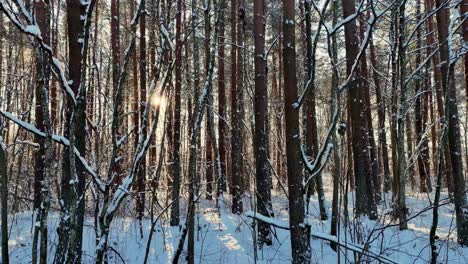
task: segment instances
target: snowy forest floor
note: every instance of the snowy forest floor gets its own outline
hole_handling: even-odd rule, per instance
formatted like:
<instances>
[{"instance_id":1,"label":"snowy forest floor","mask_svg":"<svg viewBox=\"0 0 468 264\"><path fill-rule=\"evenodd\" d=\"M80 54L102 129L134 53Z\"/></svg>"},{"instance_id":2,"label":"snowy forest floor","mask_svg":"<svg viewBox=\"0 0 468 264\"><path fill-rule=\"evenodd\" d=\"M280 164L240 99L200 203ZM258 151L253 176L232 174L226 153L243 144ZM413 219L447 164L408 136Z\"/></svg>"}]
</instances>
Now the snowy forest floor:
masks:
<instances>
[{"instance_id":1,"label":"snowy forest floor","mask_svg":"<svg viewBox=\"0 0 468 264\"><path fill-rule=\"evenodd\" d=\"M390 206L391 194L385 196L386 203L382 202L379 207L379 221L371 221L367 219L354 219L352 210L353 194L349 193L349 203L350 222L346 230L341 219L340 232L340 240L363 244L370 240L370 250L398 263L427 263L430 259L429 233L432 222L432 210L428 210L429 202L427 194L411 193L407 194L407 205L410 219L407 230L401 232L397 226L383 227L394 223L388 214ZM214 202L201 199L197 218L198 230L196 234L196 250L195 254L197 263L255 263L255 254L253 243L252 220L244 215L237 216L230 213L229 197L225 197L220 216ZM112 224L109 244L112 249L110 256L110 263L143 263L148 236L151 224L149 219L143 219L143 240L140 236L139 222L133 216L116 218ZM462 248L456 245L456 232L453 205L440 206L438 234L439 263L468 263L468 248ZM12 263L30 263L31 257L32 226L31 211L9 216L10 238L9 244ZM161 219L156 226L150 251L148 263L170 263L179 242L181 230L177 227L170 227L167 220ZM289 231L275 228L273 246L267 246L257 251L257 263L290 263L291 259ZM328 242L312 238L312 263L338 263L338 256L329 246ZM93 227L94 218L89 213L84 232L84 252L83 263L94 263L95 235ZM312 195L309 220L312 224L312 232L329 234L331 220L320 222L317 197ZM288 223L288 203L282 191L273 191L273 204L276 221L280 223ZM59 214L53 211L49 216L49 243L50 263L52 261L57 241L56 228L59 221ZM331 183L329 177L325 177L324 184L328 217L331 218ZM352 252L341 248L340 263L345 263L346 259L353 264L356 260ZM244 211L251 210L251 199L247 197L244 200ZM131 212L132 200L123 206L123 211ZM181 225L185 222L185 202L183 202ZM443 193L442 200L446 202L447 194Z\"/></svg>"}]
</instances>

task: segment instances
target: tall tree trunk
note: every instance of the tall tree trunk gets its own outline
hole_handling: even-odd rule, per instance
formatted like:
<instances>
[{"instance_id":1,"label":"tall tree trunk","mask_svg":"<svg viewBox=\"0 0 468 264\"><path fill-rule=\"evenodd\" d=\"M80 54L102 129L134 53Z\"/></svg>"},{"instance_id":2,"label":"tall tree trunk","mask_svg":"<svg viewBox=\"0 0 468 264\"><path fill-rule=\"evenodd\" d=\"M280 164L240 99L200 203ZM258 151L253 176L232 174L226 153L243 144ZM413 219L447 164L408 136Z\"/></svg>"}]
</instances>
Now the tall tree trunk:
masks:
<instances>
[{"instance_id":1,"label":"tall tree trunk","mask_svg":"<svg viewBox=\"0 0 468 264\"><path fill-rule=\"evenodd\" d=\"M339 211L339 196L341 176L341 157L336 133L332 133L331 138L331 144L333 144L333 155L334 161L332 173L333 179L332 204L331 230L330 233L333 237L338 235ZM333 120L334 111L340 112L340 101L338 89L338 79L339 79L337 67L338 59L337 36L334 34L331 41L331 58L333 66L333 72L330 93L330 120ZM337 25L338 15L338 2L334 1L332 5L333 19L333 25ZM339 251L336 243L331 243L332 250Z\"/></svg>"},{"instance_id":2,"label":"tall tree trunk","mask_svg":"<svg viewBox=\"0 0 468 264\"><path fill-rule=\"evenodd\" d=\"M85 157L86 143L86 97L86 85L82 85L81 80L85 80L86 68L81 66L86 65L86 48L87 36L84 35L84 25L81 16L86 16L85 12L88 5L94 6L94 0L85 5L80 0L67 0L67 26L69 57L69 79L71 82L71 88L77 100L75 102L68 98L67 103L67 110L65 114L65 137L70 138L70 147L64 149L64 160L62 168L61 196L62 204L62 210L60 227L58 228L59 240L55 257L55 261L59 263L63 263L67 261L71 263L81 263L81 251L85 203L85 190L86 180L85 169L78 158L70 148L76 147L82 157Z\"/></svg>"},{"instance_id":3,"label":"tall tree trunk","mask_svg":"<svg viewBox=\"0 0 468 264\"><path fill-rule=\"evenodd\" d=\"M406 80L406 53L405 40L406 29L405 18L406 0L400 0L399 5L399 9L396 11L398 16L398 35L398 69L399 71L398 86L400 94L398 109L398 114L396 120L397 135L395 148L397 152L397 172L394 176L394 184L395 188L394 193L394 205L395 215L399 218L400 230L407 229L407 211L405 197L405 190L407 174L407 160L405 154L405 124L407 107L406 104L406 95L407 91Z\"/></svg>"},{"instance_id":4,"label":"tall tree trunk","mask_svg":"<svg viewBox=\"0 0 468 264\"><path fill-rule=\"evenodd\" d=\"M193 44L194 50L193 54L194 84L194 90L195 96L194 100L196 108L193 109L191 123L190 138L189 149L190 147L189 156L189 166L188 170L189 192L188 210L186 224L188 229L187 258L187 264L194 264L195 236L195 209L196 211L195 199L200 171L197 167L199 163L200 158L200 147L201 149L200 132L201 120L197 120L197 116L203 115L203 107L199 108L199 101L203 99L199 97L204 95L199 92L199 86L200 80L198 62L199 64L199 54L198 47L199 49L198 37L195 33L193 37ZM199 20L198 13L198 5L197 0L192 0L192 30L197 33ZM196 122L200 122L197 126Z\"/></svg>"},{"instance_id":5,"label":"tall tree trunk","mask_svg":"<svg viewBox=\"0 0 468 264\"><path fill-rule=\"evenodd\" d=\"M7 264L9 263L8 234L8 186L7 161L6 144L3 138L4 134L3 129L4 126L3 121L1 116L0 118L0 188L1 224L0 230L1 236L1 252L2 250L1 262ZM0 46L3 47L3 36L4 32L3 27L3 14L0 14L0 34ZM0 57L0 88L3 83L2 81L3 73L2 69L3 67L3 53ZM0 54L3 50L0 48Z\"/></svg>"},{"instance_id":6,"label":"tall tree trunk","mask_svg":"<svg viewBox=\"0 0 468 264\"><path fill-rule=\"evenodd\" d=\"M362 88L364 93L364 100L365 108L363 109L367 125L367 130L369 145L369 152L371 161L371 165L372 185L374 192L374 196L377 203L380 198L381 188L380 168L378 163L377 150L377 145L376 147L372 119L372 115L369 89L368 78L369 80L369 75L367 63L367 56L364 50L361 57L362 77L364 79ZM364 42L365 40L365 33L366 29L365 20L368 20L369 14L366 16L361 15L359 22L359 33L361 41Z\"/></svg>"},{"instance_id":7,"label":"tall tree trunk","mask_svg":"<svg viewBox=\"0 0 468 264\"><path fill-rule=\"evenodd\" d=\"M378 125L378 134L380 162L381 171L383 172L383 190L387 193L391 188L391 179L389 163L388 150L387 146L386 119L386 112L385 99L382 95L382 89L381 82L378 71L379 67L377 60L373 39L371 36L370 41L370 56L373 74L372 74L374 82L377 103Z\"/></svg>"},{"instance_id":8,"label":"tall tree trunk","mask_svg":"<svg viewBox=\"0 0 468 264\"><path fill-rule=\"evenodd\" d=\"M371 160L369 153L369 142L367 132L367 122L366 118L362 118L365 114L365 91L364 80L362 74L362 64L352 74L352 68L359 52L359 44L357 32L356 21L353 20L345 25L345 40L347 68L347 75L353 74L352 80L349 84L348 106L351 120L351 135L354 173L356 185L356 212L358 215L367 214L372 219L376 218L377 211L374 196L374 191L372 188ZM343 17L346 18L356 12L355 7L355 1L342 1L343 9Z\"/></svg>"},{"instance_id":9,"label":"tall tree trunk","mask_svg":"<svg viewBox=\"0 0 468 264\"><path fill-rule=\"evenodd\" d=\"M114 104L121 104L122 98L117 98L117 93L120 71L121 60L120 33L120 0L111 0L111 21L110 25L111 29L111 46L112 68L112 98L114 98ZM113 161L113 171L115 179L117 184L120 184L122 170L120 165L121 161ZM116 138L116 140L120 140L121 136L121 130L120 126L116 130L112 132ZM121 119L120 114L116 118Z\"/></svg>"},{"instance_id":10,"label":"tall tree trunk","mask_svg":"<svg viewBox=\"0 0 468 264\"><path fill-rule=\"evenodd\" d=\"M441 72L440 63L440 55L438 54L432 57L432 64L434 80L434 84L435 96L437 104L437 108L439 117L439 120L445 116L444 103L444 92L442 86L442 81L443 77ZM448 144L442 145L444 149L444 161L442 165L443 169L443 175L446 175L446 178L444 179L449 191L449 196L451 196L453 192L452 167L450 160L449 148ZM430 47L431 54L435 49L436 41L436 29L433 22L432 16L427 17L427 32L426 36L427 46ZM425 7L426 13L430 13L433 7L434 1L432 0L425 0ZM439 128L441 131L441 126L439 123ZM438 162L433 162L436 164Z\"/></svg>"},{"instance_id":11,"label":"tall tree trunk","mask_svg":"<svg viewBox=\"0 0 468 264\"><path fill-rule=\"evenodd\" d=\"M181 0L177 0L176 23L176 48L175 77L175 94L174 98L175 102L174 109L173 141L172 163L173 169L172 178L172 197L173 201L179 200L180 188L180 144L181 116L180 114L181 108L182 65L182 41L181 36L182 22L181 18L182 12L182 4ZM170 222L171 226L175 226L179 224L179 202L173 202L171 210L171 220Z\"/></svg>"},{"instance_id":12,"label":"tall tree trunk","mask_svg":"<svg viewBox=\"0 0 468 264\"><path fill-rule=\"evenodd\" d=\"M241 181L242 173L241 174L242 167L240 166L242 157L240 154L241 149L239 145L240 135L240 128L239 103L238 98L240 94L237 79L241 76L238 76L238 49L236 46L238 42L237 39L238 25L237 20L238 12L238 0L231 0L231 37L232 41L231 50L231 174L232 188L231 192L233 201L231 209L233 213L238 214L242 213Z\"/></svg>"},{"instance_id":13,"label":"tall tree trunk","mask_svg":"<svg viewBox=\"0 0 468 264\"><path fill-rule=\"evenodd\" d=\"M442 87L446 94L446 111L445 120L448 125L448 144L450 153L450 157L452 169L453 189L454 192L453 197L455 206L458 241L459 245L468 246L468 212L466 209L467 204L465 192L465 182L463 174L461 139L459 119L459 115L457 105L457 96L454 71L454 64L449 56L450 48L448 44L449 32L449 21L450 17L449 10L445 6L436 14L437 24L437 29L439 41L439 52L442 65L440 67L442 77ZM442 5L446 5L444 1L436 0L436 8Z\"/></svg>"},{"instance_id":14,"label":"tall tree trunk","mask_svg":"<svg viewBox=\"0 0 468 264\"><path fill-rule=\"evenodd\" d=\"M420 77L424 74L421 70L415 80L415 94L416 98L415 109L415 117L416 141L418 145L416 152L417 163L420 183L419 188L420 192L431 192L432 190L430 175L429 153L429 149L427 137L425 135L427 116L427 88L421 88L421 80L425 79ZM416 35L416 57L415 61L418 68L421 63L421 57L422 53L421 46L422 42L421 29L418 27ZM417 0L416 5L416 9L418 20L421 20L421 4L420 0Z\"/></svg>"},{"instance_id":15,"label":"tall tree trunk","mask_svg":"<svg viewBox=\"0 0 468 264\"><path fill-rule=\"evenodd\" d=\"M3 133L0 131L0 176L1 210L1 237L2 263L9 264L8 236L8 185L7 164L6 145L2 137ZM3 128L3 123L0 117L0 128ZM2 15L0 15L0 22L2 22ZM0 36L0 44L1 42L1 34ZM1 81L1 75L0 77L0 83Z\"/></svg>"},{"instance_id":16,"label":"tall tree trunk","mask_svg":"<svg viewBox=\"0 0 468 264\"><path fill-rule=\"evenodd\" d=\"M48 184L50 181L46 173L51 173L50 170L46 172L46 166L50 167L50 164L46 164L46 160L51 155L45 151L50 152L50 141L46 145L46 138L36 135L35 140L39 145L39 149L35 155L34 174L34 190L33 215L35 224L33 230L33 244L32 257L33 263L37 263L37 249L39 236L41 237L40 248L40 263L46 263L47 259L47 219L41 219L42 216L47 217L49 205L49 188ZM48 60L48 55L43 52L38 46L36 52L36 59L35 114L36 127L41 131L49 131L51 128L48 118L48 103L47 98L43 96L48 92L49 88L50 67ZM39 1L34 3L34 8L37 22L39 26L45 43L50 44L50 12L48 8L49 1Z\"/></svg>"},{"instance_id":17,"label":"tall tree trunk","mask_svg":"<svg viewBox=\"0 0 468 264\"><path fill-rule=\"evenodd\" d=\"M146 70L147 64L146 57L146 16L144 12L140 18L139 30L140 32L140 52L139 56L140 64L140 80L139 99L138 96L138 92L135 93L135 97L134 99L137 103L135 111L136 120L140 119L139 123L143 123L143 117L145 109L146 95ZM143 159L139 168L136 181L137 197L137 210L138 218L140 222L140 229L141 235L143 235L142 228L142 219L144 215L145 204L146 168L146 158ZM147 127L142 125L141 130L139 126L134 128L136 131L146 136L147 132ZM138 87L137 84L134 88L135 91L138 91ZM136 74L133 79L137 79ZM134 53L136 57L136 49Z\"/></svg>"},{"instance_id":18,"label":"tall tree trunk","mask_svg":"<svg viewBox=\"0 0 468 264\"><path fill-rule=\"evenodd\" d=\"M289 211L292 257L292 263L309 263L311 257L309 245L310 238L303 223L305 214L304 207L302 165L299 131L299 108L295 107L298 96L297 87L296 56L295 23L296 19L295 14L295 0L283 0L283 38L284 88L284 98L286 145L288 176L289 202Z\"/></svg>"},{"instance_id":19,"label":"tall tree trunk","mask_svg":"<svg viewBox=\"0 0 468 264\"><path fill-rule=\"evenodd\" d=\"M316 65L315 60L315 49L312 45L312 36L311 5L309 1L304 1L306 28L306 48L307 52L306 56L307 78L305 90L310 88L310 93L307 97L306 102L306 140L308 156L315 159L319 151L318 129L317 122L315 80L315 69ZM327 216L325 206L325 199L321 174L319 174L315 177L314 184L310 185L311 189L308 193L307 199L309 200L310 196L313 192L314 185L317 190L320 210L320 216L321 220L326 220ZM321 24L319 24L319 31L321 28ZM319 37L318 33L315 37ZM307 206L308 208L308 201Z\"/></svg>"},{"instance_id":20,"label":"tall tree trunk","mask_svg":"<svg viewBox=\"0 0 468 264\"><path fill-rule=\"evenodd\" d=\"M222 5L219 10L220 14L219 26L218 51L218 112L219 116L218 121L218 136L219 134L218 142L220 158L221 165L223 178L217 180L221 181L218 184L219 187L217 191L219 196L224 191L226 191L227 153L227 146L228 142L226 140L228 131L227 124L227 105L226 101L225 58L225 44L224 46L225 38L225 17L224 19L226 5L226 1L222 1Z\"/></svg>"},{"instance_id":21,"label":"tall tree trunk","mask_svg":"<svg viewBox=\"0 0 468 264\"><path fill-rule=\"evenodd\" d=\"M270 178L271 178L270 167L268 160L268 136L267 132L268 108L268 97L266 68L265 41L265 34L266 16L265 18L266 6L264 0L254 0L254 18L255 70L255 115L255 147L254 147L256 167L256 203L258 212L263 215L268 216L272 215L271 193ZM258 243L261 245L265 244L270 245L272 242L270 234L270 229L269 225L263 222L258 222L258 234L259 232Z\"/></svg>"},{"instance_id":22,"label":"tall tree trunk","mask_svg":"<svg viewBox=\"0 0 468 264\"><path fill-rule=\"evenodd\" d=\"M211 123L212 119L208 118L206 120L206 131L205 162L206 191L206 199L211 200L213 195L214 178L214 174L213 167L214 166L213 159L213 148L212 135L213 133ZM211 32L210 15L211 7L210 0L204 0L204 24L205 30L205 73L208 78L208 69L210 61L209 52L210 54L210 36ZM207 116L209 118L211 109L207 106ZM212 102L211 96L207 101Z\"/></svg>"},{"instance_id":23,"label":"tall tree trunk","mask_svg":"<svg viewBox=\"0 0 468 264\"><path fill-rule=\"evenodd\" d=\"M464 67L464 71L465 91L465 124L468 124L468 53L465 53L463 57ZM465 18L462 26L463 42L463 47L468 50L468 20L466 19ZM468 0L463 0L460 6L461 15L462 14L466 15L468 12ZM465 156L466 154L465 159L466 165L464 166L468 167L468 143L466 139L465 141ZM465 132L466 134L466 129Z\"/></svg>"}]
</instances>

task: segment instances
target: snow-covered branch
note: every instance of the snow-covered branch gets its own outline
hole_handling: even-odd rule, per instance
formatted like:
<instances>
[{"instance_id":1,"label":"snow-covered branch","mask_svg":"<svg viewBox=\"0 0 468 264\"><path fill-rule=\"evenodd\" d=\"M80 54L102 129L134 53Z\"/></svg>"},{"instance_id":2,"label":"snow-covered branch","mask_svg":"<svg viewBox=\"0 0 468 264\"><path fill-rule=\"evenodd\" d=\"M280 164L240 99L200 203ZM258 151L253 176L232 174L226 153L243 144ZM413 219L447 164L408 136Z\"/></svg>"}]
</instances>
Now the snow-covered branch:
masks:
<instances>
[{"instance_id":1,"label":"snow-covered branch","mask_svg":"<svg viewBox=\"0 0 468 264\"><path fill-rule=\"evenodd\" d=\"M22 128L30 132L35 135L42 137L48 137L47 133L43 132L33 125L19 119L9 112L4 111L0 111L3 116L16 124ZM81 154L75 146L74 148L74 152L76 156L89 174L92 176L93 180L100 190L103 191L105 190L105 183L101 181L97 174ZM62 136L58 135L51 135L50 138L55 142L63 145L69 147L71 142L66 138Z\"/></svg>"},{"instance_id":2,"label":"snow-covered branch","mask_svg":"<svg viewBox=\"0 0 468 264\"><path fill-rule=\"evenodd\" d=\"M65 71L62 66L62 63L53 55L54 53L52 49L49 45L45 43L41 32L39 27L31 15L27 10L22 1L17 1L14 3L18 6L26 20L27 24L23 24L18 17L18 14L12 10L11 5L7 5L7 0L0 0L0 8L3 12L18 29L24 33L33 37L37 40L40 46L48 55L53 69L61 83L62 86L67 94L72 100L75 105L76 102L75 94L71 88L69 81L65 76Z\"/></svg>"},{"instance_id":3,"label":"snow-covered branch","mask_svg":"<svg viewBox=\"0 0 468 264\"><path fill-rule=\"evenodd\" d=\"M394 261L370 250L364 246L354 243L341 241L338 237L330 235L323 233L315 232L311 232L311 236L314 238L324 240L333 243L337 244L350 250L360 254L366 255L379 261L382 263L391 264L395 264L398 263ZM270 225L282 229L287 230L291 229L289 223L283 221L279 221L275 219L265 216L257 212L249 211L244 213L245 216L250 218L264 222ZM306 220L304 224L306 226L313 226L310 222Z\"/></svg>"}]
</instances>

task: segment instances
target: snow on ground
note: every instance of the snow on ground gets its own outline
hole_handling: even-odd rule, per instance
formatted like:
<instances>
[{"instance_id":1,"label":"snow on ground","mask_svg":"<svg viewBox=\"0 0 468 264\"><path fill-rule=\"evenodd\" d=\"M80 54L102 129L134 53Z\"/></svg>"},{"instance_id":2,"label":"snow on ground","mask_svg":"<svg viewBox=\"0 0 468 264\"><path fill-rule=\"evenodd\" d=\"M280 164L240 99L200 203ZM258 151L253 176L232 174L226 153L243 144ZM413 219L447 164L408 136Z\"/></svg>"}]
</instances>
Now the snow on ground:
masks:
<instances>
[{"instance_id":1,"label":"snow on ground","mask_svg":"<svg viewBox=\"0 0 468 264\"><path fill-rule=\"evenodd\" d=\"M243 215L239 216L231 214L229 201L226 197L220 216L213 201L202 200L196 222L198 227L196 234L196 263L255 263L255 254L253 244L252 220ZM432 221L432 210L420 214L409 222L409 230L399 231L398 227L389 227L379 231L374 229L390 223L390 216L381 216L380 223L366 219L352 219L352 206L349 206L350 222L348 226L340 225L340 240L363 244L367 241L371 241L369 249L398 263L427 263L430 259L429 232ZM113 223L109 245L118 253L110 253L111 258L110 263L143 263L150 226L150 219L143 220L144 238L140 239L139 223L131 218L116 218ZM439 209L440 215L438 233L439 263L468 263L468 248L459 248L456 243L456 234L453 205L445 205ZM12 263L28 263L31 259L31 229L32 223L30 211L11 216L10 239L9 244ZM148 263L171 263L172 257L178 244L181 230L177 227L170 227L167 220L163 219L156 227L151 246ZM258 263L291 263L289 231L274 229L274 245L257 250ZM312 263L338 263L338 255L331 250L327 242L312 239ZM83 263L94 263L95 235L93 227L94 218L88 216L84 232L84 252ZM330 220L324 221L317 220L319 215L317 197L313 195L310 207L310 220L313 224L312 231L328 234L330 229ZM407 195L407 205L409 209L409 217L414 216L429 205L427 194L416 193ZM288 223L288 204L284 195L279 192L272 195L276 221ZM49 254L53 255L57 241L56 230L59 214L54 212L50 214L48 223L50 232ZM331 215L331 183L325 179L326 203L329 216ZM351 263L356 261L352 253L341 248L340 263L344 263L347 258ZM379 215L383 215L389 207L390 194L384 198L387 202L379 206ZM247 196L244 200L244 210L251 210L251 201ZM353 195L349 194L349 205L353 202ZM372 233L371 240L367 237Z\"/></svg>"}]
</instances>

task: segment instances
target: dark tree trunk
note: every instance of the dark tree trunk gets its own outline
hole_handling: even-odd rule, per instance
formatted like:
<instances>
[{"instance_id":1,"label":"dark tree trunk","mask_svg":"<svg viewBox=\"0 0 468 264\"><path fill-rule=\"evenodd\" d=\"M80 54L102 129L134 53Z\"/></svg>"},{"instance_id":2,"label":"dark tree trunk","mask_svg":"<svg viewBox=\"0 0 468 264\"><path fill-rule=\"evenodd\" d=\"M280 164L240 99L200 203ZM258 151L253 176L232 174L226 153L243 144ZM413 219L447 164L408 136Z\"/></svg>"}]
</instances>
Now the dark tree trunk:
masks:
<instances>
[{"instance_id":1,"label":"dark tree trunk","mask_svg":"<svg viewBox=\"0 0 468 264\"><path fill-rule=\"evenodd\" d=\"M268 216L272 215L271 193L270 178L271 178L270 167L268 160L268 132L267 134L268 99L266 67L265 42L265 32L266 16L265 18L266 6L264 0L254 0L254 18L255 66L255 115L255 144L254 151L256 166L256 203L258 212L263 215ZM272 242L270 235L270 229L269 225L263 222L258 222L258 233L259 231L258 243L270 245Z\"/></svg>"},{"instance_id":2,"label":"dark tree trunk","mask_svg":"<svg viewBox=\"0 0 468 264\"><path fill-rule=\"evenodd\" d=\"M378 138L379 144L380 166L383 173L383 190L387 193L391 188L391 177L389 163L388 150L387 146L386 119L386 113L385 111L386 107L385 100L381 93L383 93L378 71L379 67L377 60L374 43L372 37L370 40L370 57L373 70L372 69L377 103L378 125Z\"/></svg>"},{"instance_id":3,"label":"dark tree trunk","mask_svg":"<svg viewBox=\"0 0 468 264\"><path fill-rule=\"evenodd\" d=\"M8 236L8 186L7 163L6 146L2 137L4 133L0 132L0 175L1 211L1 237L2 263L9 264ZM3 123L0 117L0 128L3 128ZM2 15L0 15L0 23L2 20ZM1 75L0 77L0 83L1 81ZM1 38L0 41L1 44Z\"/></svg>"},{"instance_id":4,"label":"dark tree trunk","mask_svg":"<svg viewBox=\"0 0 468 264\"><path fill-rule=\"evenodd\" d=\"M415 109L415 118L416 140L418 147L416 150L417 163L420 183L419 188L420 192L432 191L430 172L429 155L429 149L427 137L425 135L427 116L427 85L422 88L421 83L423 72L419 72L415 80L415 94L416 98ZM417 49L415 62L417 68L421 63L421 58L422 52L421 47L422 37L420 28L418 28L416 34L417 44L416 51ZM418 20L421 20L421 2L418 0L416 4Z\"/></svg>"},{"instance_id":5,"label":"dark tree trunk","mask_svg":"<svg viewBox=\"0 0 468 264\"><path fill-rule=\"evenodd\" d=\"M139 58L140 62L140 80L139 99L138 96L138 92L136 92L134 100L137 104L135 110L136 121L138 121L138 116L143 124L143 117L145 109L146 97L146 68L147 64L146 57L146 17L145 12L140 18L140 54ZM137 205L137 211L138 217L141 226L142 219L144 215L145 203L146 169L146 159L144 157L138 170L136 181L137 197L138 200ZM135 130L143 135L147 135L147 126L142 126L140 132L140 127L136 125ZM134 90L138 91L138 85L135 85ZM142 235L142 228L140 225L140 231ZM137 79L136 74L133 79ZM136 55L136 49L134 53Z\"/></svg>"},{"instance_id":6,"label":"dark tree trunk","mask_svg":"<svg viewBox=\"0 0 468 264\"><path fill-rule=\"evenodd\" d=\"M213 164L213 150L212 133L211 118L206 118L206 134L205 141L206 139L205 154L205 166L206 188L206 199L211 200L213 196L214 177ZM208 69L210 61L209 52L210 54L210 36L211 32L210 15L210 0L205 0L204 14L205 40L205 73L208 78ZM211 109L207 106L207 117L209 117ZM212 102L211 96L207 101Z\"/></svg>"},{"instance_id":7,"label":"dark tree trunk","mask_svg":"<svg viewBox=\"0 0 468 264\"><path fill-rule=\"evenodd\" d=\"M377 154L377 147L375 143L374 130L373 131L372 116L371 105L370 100L369 85L367 81L369 77L366 52L364 51L361 57L360 61L362 69L362 78L364 78L363 84L362 88L364 93L364 98L365 108L362 110L364 111L367 125L367 131L370 150L369 152L371 161L371 166L372 184L374 192L374 196L377 203L380 197L381 187L380 167L379 166ZM365 16L361 16L359 26L359 32L361 41L365 41L365 33L366 29L365 20L368 20L369 15Z\"/></svg>"},{"instance_id":8,"label":"dark tree trunk","mask_svg":"<svg viewBox=\"0 0 468 264\"><path fill-rule=\"evenodd\" d=\"M309 245L310 238L304 224L304 188L302 184L303 179L302 172L303 166L301 157L299 121L299 108L295 106L298 95L297 88L296 63L295 16L295 0L283 0L283 42L284 98L286 145L288 176L289 202L289 212L292 256L292 264L309 263L311 257Z\"/></svg>"},{"instance_id":9,"label":"dark tree trunk","mask_svg":"<svg viewBox=\"0 0 468 264\"><path fill-rule=\"evenodd\" d=\"M331 230L330 233L333 237L338 235L339 211L339 196L341 177L341 157L336 133L331 134L331 142L334 146L333 151L333 155L334 161L332 173L333 179L332 204ZM334 111L340 112L340 106L339 108L340 101L338 89L338 71L336 67L338 63L338 55L337 38L336 34L332 36L331 44L332 46L331 59L334 66L330 94L331 98L330 107L330 120L333 120ZM333 19L333 25L336 25L338 18L338 2L334 1L332 5ZM336 251L339 251L337 243L331 243L331 248Z\"/></svg>"},{"instance_id":10,"label":"dark tree trunk","mask_svg":"<svg viewBox=\"0 0 468 264\"><path fill-rule=\"evenodd\" d=\"M307 97L306 102L306 133L307 155L314 160L319 151L319 145L318 132L316 108L315 73L315 50L312 44L312 33L311 18L312 14L311 5L308 1L304 1L306 28L306 48L307 52L306 56L307 74L306 86L305 89L310 89L310 93ZM315 177L314 184L310 184L310 190L309 188L307 198L309 201L310 196L313 192L314 186L317 190L320 210L320 216L321 220L326 220L327 216L325 206L325 199L321 174L319 174ZM319 29L320 31L321 24L320 23ZM308 207L308 200L307 205Z\"/></svg>"},{"instance_id":11,"label":"dark tree trunk","mask_svg":"<svg viewBox=\"0 0 468 264\"><path fill-rule=\"evenodd\" d=\"M61 263L68 261L72 263L81 263L81 249L84 217L85 201L86 197L84 194L86 182L85 168L74 154L69 148L65 148L64 153L64 160L62 169L61 198L63 200L61 222L58 229L59 239L55 259L56 262ZM85 157L86 143L86 97L86 86L81 84L85 72L81 65L86 65L86 51L82 52L84 42L78 40L80 39L84 40L84 26L80 17L84 15L85 7L79 0L67 0L67 26L69 57L69 79L71 82L71 87L76 99L76 104L69 97L67 101L67 109L65 115L65 137L70 138L70 145L74 146L78 150L82 157Z\"/></svg>"},{"instance_id":12,"label":"dark tree trunk","mask_svg":"<svg viewBox=\"0 0 468 264\"><path fill-rule=\"evenodd\" d=\"M347 75L353 74L352 80L349 84L348 106L351 120L351 134L354 174L356 185L356 211L357 215L366 214L371 218L376 218L377 211L374 196L374 191L372 187L371 158L369 154L369 142L367 132L367 119L361 117L365 115L365 96L364 85L365 81L362 75L362 65L352 73L352 68L359 52L359 47L358 34L355 19L345 25L345 43L346 49ZM355 7L355 1L342 1L343 9L343 17L346 18L356 12Z\"/></svg>"},{"instance_id":13,"label":"dark tree trunk","mask_svg":"<svg viewBox=\"0 0 468 264\"><path fill-rule=\"evenodd\" d=\"M238 98L240 93L237 79L241 76L238 76L238 67L237 40L237 18L238 0L231 0L231 36L232 40L231 51L231 174L232 188L231 192L233 201L231 211L236 214L240 214L243 210L241 192L241 181L242 173L241 160L242 158L241 153L241 149L239 145L240 137L240 127L239 103Z\"/></svg>"},{"instance_id":14,"label":"dark tree trunk","mask_svg":"<svg viewBox=\"0 0 468 264\"><path fill-rule=\"evenodd\" d=\"M48 195L48 190L49 186L44 185L46 176L46 149L48 146L44 137L35 135L35 142L39 144L39 150L35 153L34 168L34 190L33 215L35 223L46 223L47 219L40 219L48 208L42 208L43 205L50 206L46 201L47 197L43 197L44 194ZM51 128L46 120L48 116L48 107L44 108L44 103L47 103L47 98L44 97L44 91L49 91L49 86L50 68L48 60L48 55L43 52L40 48L36 48L36 63L35 108L35 115L36 127L41 131L45 131ZM50 13L47 6L49 2L41 1L34 4L36 19L41 31L45 43L50 44ZM41 229L47 230L47 225L41 226L35 225L33 229L33 244L32 257L33 263L37 263L37 249L39 236L41 237L40 250L40 262L44 264L47 260L47 232Z\"/></svg>"},{"instance_id":15,"label":"dark tree trunk","mask_svg":"<svg viewBox=\"0 0 468 264\"><path fill-rule=\"evenodd\" d=\"M227 105L226 101L225 66L225 44L224 46L225 38L225 17L224 19L226 5L224 0L221 2L222 6L220 10L219 30L218 47L218 112L219 116L218 127L218 133L219 137L218 140L219 152L223 178L217 180L221 181L218 184L218 197L224 191L226 191L227 153L227 146L228 142L226 140L228 131L227 124L227 110L226 112Z\"/></svg>"},{"instance_id":16,"label":"dark tree trunk","mask_svg":"<svg viewBox=\"0 0 468 264\"><path fill-rule=\"evenodd\" d=\"M444 92L442 86L442 81L443 77L441 73L440 62L440 55L438 54L432 57L432 64L434 80L434 84L435 96L437 104L437 108L439 117L439 120L445 116L444 96ZM442 175L446 176L444 180L445 185L448 187L449 192L449 196L451 196L453 192L452 167L450 160L449 148L448 144L441 145L444 149L444 161L442 165L443 171ZM427 17L427 28L426 41L431 53L435 50L436 36L436 29L433 22L432 16ZM426 13L430 13L433 7L434 1L430 0L425 0L425 5ZM441 124L439 124L439 130L441 130ZM438 160L435 157L434 160ZM437 164L436 162L433 163Z\"/></svg>"},{"instance_id":17,"label":"dark tree trunk","mask_svg":"<svg viewBox=\"0 0 468 264\"><path fill-rule=\"evenodd\" d=\"M437 24L437 29L439 41L439 52L442 65L440 67L442 77L442 88L446 94L446 109L445 121L447 122L448 134L448 144L450 153L450 157L452 169L453 189L453 198L455 206L458 241L459 245L468 246L468 212L466 209L467 204L465 192L465 182L463 174L461 139L459 119L459 115L457 105L457 96L454 71L454 64L450 61L448 41L449 20L450 18L449 9L444 7L436 14ZM436 0L436 8L446 3L444 1Z\"/></svg>"},{"instance_id":18,"label":"dark tree trunk","mask_svg":"<svg viewBox=\"0 0 468 264\"><path fill-rule=\"evenodd\" d=\"M182 12L182 0L177 0L176 23L176 48L175 77L175 94L174 98L175 102L174 109L173 141L172 163L173 169L172 178L172 197L173 201L178 201L180 193L180 172L181 168L180 163L180 143L181 115L180 116L181 107L182 66L182 41L181 36L182 22L181 18ZM179 202L173 202L171 210L171 220L170 222L171 226L175 226L179 224Z\"/></svg>"}]
</instances>

